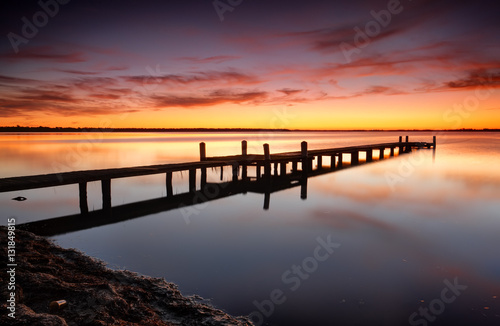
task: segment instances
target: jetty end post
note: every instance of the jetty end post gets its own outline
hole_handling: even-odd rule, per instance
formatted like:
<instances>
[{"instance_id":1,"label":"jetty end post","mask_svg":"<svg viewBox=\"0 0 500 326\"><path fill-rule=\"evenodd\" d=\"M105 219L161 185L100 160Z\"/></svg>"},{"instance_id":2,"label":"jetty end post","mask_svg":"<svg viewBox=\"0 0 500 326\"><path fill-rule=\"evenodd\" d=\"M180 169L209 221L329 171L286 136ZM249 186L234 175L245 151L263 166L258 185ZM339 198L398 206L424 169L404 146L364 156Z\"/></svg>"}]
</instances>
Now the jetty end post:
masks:
<instances>
[{"instance_id":1,"label":"jetty end post","mask_svg":"<svg viewBox=\"0 0 500 326\"><path fill-rule=\"evenodd\" d=\"M399 136L399 143L403 142L402 141L402 136Z\"/></svg>"},{"instance_id":2,"label":"jetty end post","mask_svg":"<svg viewBox=\"0 0 500 326\"><path fill-rule=\"evenodd\" d=\"M304 142L301 142L301 150L302 168L303 172L307 173L309 171L308 156L308 145L306 141L302 141Z\"/></svg>"},{"instance_id":3,"label":"jetty end post","mask_svg":"<svg viewBox=\"0 0 500 326\"><path fill-rule=\"evenodd\" d=\"M436 146L436 137L434 134L433 139L433 147L435 150Z\"/></svg>"},{"instance_id":4,"label":"jetty end post","mask_svg":"<svg viewBox=\"0 0 500 326\"><path fill-rule=\"evenodd\" d=\"M199 146L200 152L200 161L205 161L206 159L206 144L204 142L200 142Z\"/></svg>"}]
</instances>

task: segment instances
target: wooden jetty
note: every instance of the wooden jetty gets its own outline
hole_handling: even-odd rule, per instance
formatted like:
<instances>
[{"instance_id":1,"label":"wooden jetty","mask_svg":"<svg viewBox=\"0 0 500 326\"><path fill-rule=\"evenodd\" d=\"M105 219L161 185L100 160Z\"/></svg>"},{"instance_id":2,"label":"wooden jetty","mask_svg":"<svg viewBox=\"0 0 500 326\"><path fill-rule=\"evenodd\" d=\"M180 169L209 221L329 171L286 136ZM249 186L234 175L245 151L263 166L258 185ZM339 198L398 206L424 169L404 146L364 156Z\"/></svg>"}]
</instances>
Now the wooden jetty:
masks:
<instances>
[{"instance_id":1,"label":"wooden jetty","mask_svg":"<svg viewBox=\"0 0 500 326\"><path fill-rule=\"evenodd\" d=\"M247 154L247 141L242 141L242 153L238 155L215 157L207 157L205 143L200 143L200 161L194 162L144 166L124 168L80 171L0 179L0 192L7 192L75 184L79 186L80 214L18 225L22 229L28 229L42 235L54 235L106 224L177 208L192 205L241 193L254 192L265 194L264 209L268 209L270 193L298 186L301 186L301 198L307 198L307 178L359 165L382 160L386 158L411 152L413 148L436 148L436 136L433 137L433 142L410 142L408 135L403 142L401 135L398 142L312 150L308 150L306 141L301 143L301 151L271 154L268 143L263 145L264 154ZM130 204L112 207L111 202L111 179L149 175L153 174L166 174L166 197ZM102 194L102 210L89 212L87 200L87 182L101 181ZM181 194L173 194L173 172L189 171L189 192ZM207 168L221 168L221 183L207 183ZM232 182L222 182L224 167L230 166L232 171ZM201 171L200 186L196 185L197 170ZM323 165L323 157L330 157L330 166ZM365 160L360 160L360 152L365 152ZM249 168L254 169L255 175L249 175ZM378 159L374 159L373 152L378 153Z\"/></svg>"}]
</instances>

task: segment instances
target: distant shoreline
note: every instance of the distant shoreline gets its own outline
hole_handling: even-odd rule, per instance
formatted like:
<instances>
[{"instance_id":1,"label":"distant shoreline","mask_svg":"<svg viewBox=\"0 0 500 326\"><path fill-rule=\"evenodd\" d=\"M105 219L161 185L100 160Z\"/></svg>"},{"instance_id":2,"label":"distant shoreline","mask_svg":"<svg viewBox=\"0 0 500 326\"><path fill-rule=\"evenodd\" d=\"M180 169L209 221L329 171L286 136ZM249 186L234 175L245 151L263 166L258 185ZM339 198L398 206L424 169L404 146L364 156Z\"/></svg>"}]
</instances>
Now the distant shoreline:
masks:
<instances>
[{"instance_id":1,"label":"distant shoreline","mask_svg":"<svg viewBox=\"0 0 500 326\"><path fill-rule=\"evenodd\" d=\"M36 127L8 126L6 127L0 127L0 133L13 132L99 132L145 132L206 132L210 133L225 132L394 132L398 131L413 132L441 132L445 131L466 132L500 132L500 129L490 129L486 128L480 129L398 129L354 129L346 130L332 129L328 130L306 129L270 129L248 128L90 128L54 127L46 127L42 126Z\"/></svg>"}]
</instances>

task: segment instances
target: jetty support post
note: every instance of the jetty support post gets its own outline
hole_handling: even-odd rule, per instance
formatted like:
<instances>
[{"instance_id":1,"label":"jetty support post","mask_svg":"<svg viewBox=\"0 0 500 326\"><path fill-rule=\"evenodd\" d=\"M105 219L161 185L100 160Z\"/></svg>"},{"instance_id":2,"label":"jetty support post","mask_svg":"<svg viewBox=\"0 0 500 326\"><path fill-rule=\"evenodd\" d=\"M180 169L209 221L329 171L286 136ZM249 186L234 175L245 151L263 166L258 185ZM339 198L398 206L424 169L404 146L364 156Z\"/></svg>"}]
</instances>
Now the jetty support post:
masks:
<instances>
[{"instance_id":1,"label":"jetty support post","mask_svg":"<svg viewBox=\"0 0 500 326\"><path fill-rule=\"evenodd\" d=\"M322 169L322 157L323 156L319 155L317 157L317 169L320 170Z\"/></svg>"},{"instance_id":2,"label":"jetty support post","mask_svg":"<svg viewBox=\"0 0 500 326\"><path fill-rule=\"evenodd\" d=\"M173 176L172 172L167 172L166 175L166 187L167 197L169 197L173 196L173 191L172 180L173 180L172 176Z\"/></svg>"},{"instance_id":3,"label":"jetty support post","mask_svg":"<svg viewBox=\"0 0 500 326\"><path fill-rule=\"evenodd\" d=\"M306 173L302 174L300 183L301 187L301 192L300 196L302 200L306 200L307 198L307 194L308 178Z\"/></svg>"},{"instance_id":4,"label":"jetty support post","mask_svg":"<svg viewBox=\"0 0 500 326\"><path fill-rule=\"evenodd\" d=\"M304 142L301 142L301 153L302 167L302 171L306 173L309 172L309 168L308 151L308 145L306 141L302 141Z\"/></svg>"},{"instance_id":5,"label":"jetty support post","mask_svg":"<svg viewBox=\"0 0 500 326\"><path fill-rule=\"evenodd\" d=\"M340 169L343 165L343 154L344 153L340 152L338 154L338 166Z\"/></svg>"},{"instance_id":6,"label":"jetty support post","mask_svg":"<svg viewBox=\"0 0 500 326\"><path fill-rule=\"evenodd\" d=\"M383 160L385 158L384 155L385 151L385 147L381 147L379 150L380 154L379 152L379 160Z\"/></svg>"},{"instance_id":7,"label":"jetty support post","mask_svg":"<svg viewBox=\"0 0 500 326\"><path fill-rule=\"evenodd\" d=\"M402 141L402 136L399 136L399 143L403 142Z\"/></svg>"},{"instance_id":8,"label":"jetty support post","mask_svg":"<svg viewBox=\"0 0 500 326\"><path fill-rule=\"evenodd\" d=\"M335 169L336 163L336 157L335 155L331 155L330 158L330 169L333 170Z\"/></svg>"},{"instance_id":9,"label":"jetty support post","mask_svg":"<svg viewBox=\"0 0 500 326\"><path fill-rule=\"evenodd\" d=\"M366 149L366 162L372 162L373 160L373 151L372 149L368 149L367 151Z\"/></svg>"},{"instance_id":10,"label":"jetty support post","mask_svg":"<svg viewBox=\"0 0 500 326\"><path fill-rule=\"evenodd\" d=\"M80 182L79 185L79 202L80 210L81 214L86 214L90 211L88 210L87 193L87 182Z\"/></svg>"},{"instance_id":11,"label":"jetty support post","mask_svg":"<svg viewBox=\"0 0 500 326\"><path fill-rule=\"evenodd\" d=\"M359 164L359 151L355 151L351 152L351 165L355 165Z\"/></svg>"},{"instance_id":12,"label":"jetty support post","mask_svg":"<svg viewBox=\"0 0 500 326\"><path fill-rule=\"evenodd\" d=\"M199 146L200 152L200 161L205 161L206 159L206 144L204 142L200 142Z\"/></svg>"},{"instance_id":13,"label":"jetty support post","mask_svg":"<svg viewBox=\"0 0 500 326\"><path fill-rule=\"evenodd\" d=\"M196 169L190 169L189 172L189 192L191 192L192 193L196 191Z\"/></svg>"},{"instance_id":14,"label":"jetty support post","mask_svg":"<svg viewBox=\"0 0 500 326\"><path fill-rule=\"evenodd\" d=\"M394 146L391 146L390 149L390 156L393 157L394 157L395 153L395 149Z\"/></svg>"},{"instance_id":15,"label":"jetty support post","mask_svg":"<svg viewBox=\"0 0 500 326\"><path fill-rule=\"evenodd\" d=\"M241 166L242 168L242 180L246 180L247 178L247 171L246 156L248 155L247 148L247 142L248 141L244 140L241 142L241 146L243 159L246 162L243 162Z\"/></svg>"},{"instance_id":16,"label":"jetty support post","mask_svg":"<svg viewBox=\"0 0 500 326\"><path fill-rule=\"evenodd\" d=\"M102 195L103 205L103 210L110 210L111 208L111 179L102 179L101 182Z\"/></svg>"},{"instance_id":17,"label":"jetty support post","mask_svg":"<svg viewBox=\"0 0 500 326\"><path fill-rule=\"evenodd\" d=\"M284 177L285 175L286 177L286 169L287 163L286 161L282 161L281 163L280 161L280 176Z\"/></svg>"},{"instance_id":18,"label":"jetty support post","mask_svg":"<svg viewBox=\"0 0 500 326\"><path fill-rule=\"evenodd\" d=\"M264 166L264 174L266 177L270 177L271 175L271 170L270 155L270 151L269 144L265 143L267 144L263 144L264 154L264 161L265 159Z\"/></svg>"},{"instance_id":19,"label":"jetty support post","mask_svg":"<svg viewBox=\"0 0 500 326\"><path fill-rule=\"evenodd\" d=\"M436 146L436 137L434 134L433 139L433 147L435 150Z\"/></svg>"},{"instance_id":20,"label":"jetty support post","mask_svg":"<svg viewBox=\"0 0 500 326\"><path fill-rule=\"evenodd\" d=\"M265 210L269 210L270 204L270 192L265 192L264 197L264 204L263 209Z\"/></svg>"},{"instance_id":21,"label":"jetty support post","mask_svg":"<svg viewBox=\"0 0 500 326\"><path fill-rule=\"evenodd\" d=\"M201 175L200 184L201 190L204 190L206 186L207 182L207 168L201 168Z\"/></svg>"},{"instance_id":22,"label":"jetty support post","mask_svg":"<svg viewBox=\"0 0 500 326\"><path fill-rule=\"evenodd\" d=\"M232 165L232 181L234 182L238 181L239 167L239 166L238 162L233 162Z\"/></svg>"}]
</instances>

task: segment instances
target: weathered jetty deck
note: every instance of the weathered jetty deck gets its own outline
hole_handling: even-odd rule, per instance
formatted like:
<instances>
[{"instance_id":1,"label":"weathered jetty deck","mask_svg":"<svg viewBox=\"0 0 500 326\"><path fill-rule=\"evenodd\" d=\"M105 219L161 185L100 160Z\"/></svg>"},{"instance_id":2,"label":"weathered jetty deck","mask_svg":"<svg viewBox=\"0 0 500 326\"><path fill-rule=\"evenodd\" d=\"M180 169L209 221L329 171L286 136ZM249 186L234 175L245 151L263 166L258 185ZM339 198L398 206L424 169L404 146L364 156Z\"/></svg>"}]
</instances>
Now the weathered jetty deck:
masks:
<instances>
[{"instance_id":1,"label":"weathered jetty deck","mask_svg":"<svg viewBox=\"0 0 500 326\"><path fill-rule=\"evenodd\" d=\"M7 178L0 179L0 192L6 192L78 184L80 203L80 214L18 225L19 227L44 235L53 235L116 222L168 210L197 204L241 193L252 192L265 194L264 209L268 209L270 193L297 186L301 186L301 198L307 198L307 178L392 157L410 152L415 148L436 148L436 136L433 137L433 142L410 142L407 135L404 142L401 136L397 142L312 150L308 150L306 141L301 143L301 151L270 154L269 144L263 144L264 154L247 154L247 142L242 140L242 153L237 155L214 157L207 157L205 143L200 143L200 161L192 162L109 169L81 171ZM166 197L113 207L111 203L111 179L142 176L154 174L166 174ZM89 212L87 200L87 182L101 181L102 197L102 210ZM174 194L173 183L173 172L189 171L189 189L188 193ZM221 168L221 183L207 183L207 172L208 168ZM224 167L231 167L233 181L223 182ZM198 169L202 173L198 187L196 177ZM329 157L329 166L323 165L323 157ZM359 158L361 151L365 153L363 161ZM374 152L379 155L374 160Z\"/></svg>"}]
</instances>

